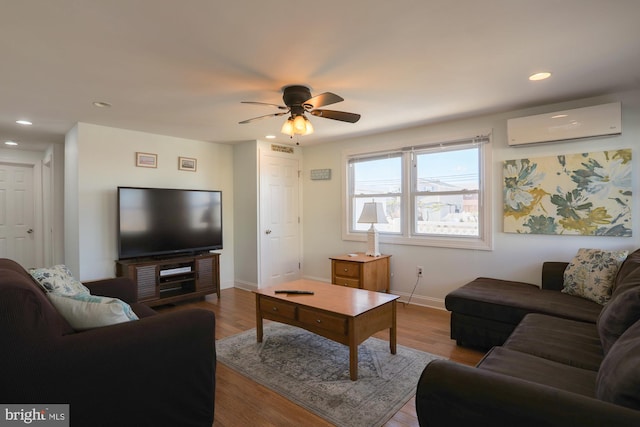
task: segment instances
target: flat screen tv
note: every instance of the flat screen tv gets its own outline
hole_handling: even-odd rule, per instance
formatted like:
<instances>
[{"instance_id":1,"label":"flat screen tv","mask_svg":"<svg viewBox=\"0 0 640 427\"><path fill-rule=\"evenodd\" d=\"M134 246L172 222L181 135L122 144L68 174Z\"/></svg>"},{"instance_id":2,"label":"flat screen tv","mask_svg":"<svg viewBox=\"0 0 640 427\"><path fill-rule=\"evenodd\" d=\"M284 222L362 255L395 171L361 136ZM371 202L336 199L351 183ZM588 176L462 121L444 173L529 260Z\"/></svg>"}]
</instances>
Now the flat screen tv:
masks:
<instances>
[{"instance_id":1,"label":"flat screen tv","mask_svg":"<svg viewBox=\"0 0 640 427\"><path fill-rule=\"evenodd\" d=\"M155 257L200 253L222 248L222 202L221 191L155 188L118 187L118 253L119 259Z\"/></svg>"}]
</instances>

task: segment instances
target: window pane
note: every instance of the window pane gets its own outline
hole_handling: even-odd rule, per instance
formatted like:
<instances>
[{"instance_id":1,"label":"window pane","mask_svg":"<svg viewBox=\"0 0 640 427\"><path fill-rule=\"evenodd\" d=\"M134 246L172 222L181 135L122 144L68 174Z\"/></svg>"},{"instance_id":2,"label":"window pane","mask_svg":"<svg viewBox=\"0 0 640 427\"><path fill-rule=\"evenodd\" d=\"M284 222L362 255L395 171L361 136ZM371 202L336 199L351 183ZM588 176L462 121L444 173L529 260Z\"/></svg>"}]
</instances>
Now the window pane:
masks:
<instances>
[{"instance_id":1,"label":"window pane","mask_svg":"<svg viewBox=\"0 0 640 427\"><path fill-rule=\"evenodd\" d=\"M392 197L361 197L353 198L353 214L352 223L356 231L366 231L370 228L371 224L367 223L359 223L357 222L361 214L365 202L369 202L373 201L382 203L388 223L386 224L376 224L376 229L381 232L400 233L401 229L401 225L400 221L401 215L401 200L400 196L394 196Z\"/></svg>"},{"instance_id":2,"label":"window pane","mask_svg":"<svg viewBox=\"0 0 640 427\"><path fill-rule=\"evenodd\" d=\"M354 185L353 195L401 193L402 171L401 156L386 158L353 162L351 165L353 169Z\"/></svg>"},{"instance_id":3,"label":"window pane","mask_svg":"<svg viewBox=\"0 0 640 427\"><path fill-rule=\"evenodd\" d=\"M418 234L426 234L456 236L471 236L475 237L479 236L478 218L478 193L470 194L419 196L416 197L416 215L415 232Z\"/></svg>"},{"instance_id":4,"label":"window pane","mask_svg":"<svg viewBox=\"0 0 640 427\"><path fill-rule=\"evenodd\" d=\"M416 157L417 167L417 176L416 189L418 192L427 191L446 191L479 190L479 149L476 147L466 149L450 151L419 153Z\"/></svg>"}]
</instances>

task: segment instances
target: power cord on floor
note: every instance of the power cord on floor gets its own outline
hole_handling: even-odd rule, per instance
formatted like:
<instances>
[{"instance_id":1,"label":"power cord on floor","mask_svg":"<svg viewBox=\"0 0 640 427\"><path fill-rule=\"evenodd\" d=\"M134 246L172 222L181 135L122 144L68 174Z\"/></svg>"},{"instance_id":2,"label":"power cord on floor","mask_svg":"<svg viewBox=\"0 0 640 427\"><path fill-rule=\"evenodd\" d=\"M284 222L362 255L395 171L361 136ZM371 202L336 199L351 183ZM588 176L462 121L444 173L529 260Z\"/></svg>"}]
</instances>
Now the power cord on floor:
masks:
<instances>
[{"instance_id":1,"label":"power cord on floor","mask_svg":"<svg viewBox=\"0 0 640 427\"><path fill-rule=\"evenodd\" d=\"M403 302L404 306L410 305L409 304L415 291L420 280L421 276L418 276L415 284L413 289L407 302Z\"/></svg>"}]
</instances>

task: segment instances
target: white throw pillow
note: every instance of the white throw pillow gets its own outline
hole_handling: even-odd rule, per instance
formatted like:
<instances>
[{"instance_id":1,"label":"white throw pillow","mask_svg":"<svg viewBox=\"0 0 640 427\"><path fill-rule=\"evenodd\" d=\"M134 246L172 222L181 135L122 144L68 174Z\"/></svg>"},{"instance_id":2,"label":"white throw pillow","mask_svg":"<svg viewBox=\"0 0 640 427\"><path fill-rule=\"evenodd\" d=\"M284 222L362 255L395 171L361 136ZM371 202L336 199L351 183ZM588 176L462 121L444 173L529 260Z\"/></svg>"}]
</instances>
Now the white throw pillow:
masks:
<instances>
[{"instance_id":1,"label":"white throw pillow","mask_svg":"<svg viewBox=\"0 0 640 427\"><path fill-rule=\"evenodd\" d=\"M124 306L128 307L128 310L133 313L128 305L120 300L113 298L89 296L89 297L102 299L99 303L86 299L83 295L79 298L64 296L52 293L46 293L49 299L57 310L68 322L75 330L84 330L116 324L126 322L132 320L127 314Z\"/></svg>"},{"instance_id":2,"label":"white throw pillow","mask_svg":"<svg viewBox=\"0 0 640 427\"><path fill-rule=\"evenodd\" d=\"M628 251L624 250L614 251L581 248L565 270L564 273L563 293L582 297L603 305L610 299L613 284L619 268L628 255Z\"/></svg>"},{"instance_id":3,"label":"white throw pillow","mask_svg":"<svg viewBox=\"0 0 640 427\"><path fill-rule=\"evenodd\" d=\"M29 272L46 291L60 295L70 296L80 294L90 294L89 289L84 286L81 282L75 279L69 269L64 265L58 265L48 268L29 269Z\"/></svg>"}]
</instances>

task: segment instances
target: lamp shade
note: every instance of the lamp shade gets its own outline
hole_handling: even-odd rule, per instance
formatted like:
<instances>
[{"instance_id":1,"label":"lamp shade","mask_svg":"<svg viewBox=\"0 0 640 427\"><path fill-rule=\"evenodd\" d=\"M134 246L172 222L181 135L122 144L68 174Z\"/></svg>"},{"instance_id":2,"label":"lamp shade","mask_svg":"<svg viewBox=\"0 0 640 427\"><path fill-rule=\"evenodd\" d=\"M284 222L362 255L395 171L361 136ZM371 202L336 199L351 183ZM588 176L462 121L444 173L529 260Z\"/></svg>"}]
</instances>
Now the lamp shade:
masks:
<instances>
[{"instance_id":1,"label":"lamp shade","mask_svg":"<svg viewBox=\"0 0 640 427\"><path fill-rule=\"evenodd\" d=\"M308 135L313 133L314 131L313 127L310 121L305 117L305 133L302 135Z\"/></svg>"},{"instance_id":2,"label":"lamp shade","mask_svg":"<svg viewBox=\"0 0 640 427\"><path fill-rule=\"evenodd\" d=\"M308 135L313 133L314 131L313 127L308 119L303 115L298 115L293 118L291 117L286 120L281 129L281 132L288 135L292 137L292 136L296 134L301 135Z\"/></svg>"},{"instance_id":3,"label":"lamp shade","mask_svg":"<svg viewBox=\"0 0 640 427\"><path fill-rule=\"evenodd\" d=\"M286 120L281 129L281 132L290 136L293 136L294 132L293 125L293 120L289 118L289 119Z\"/></svg>"},{"instance_id":4,"label":"lamp shade","mask_svg":"<svg viewBox=\"0 0 640 427\"><path fill-rule=\"evenodd\" d=\"M304 134L306 130L306 128L305 117L301 115L297 115L294 119L293 122L293 126L295 133L300 134Z\"/></svg>"},{"instance_id":5,"label":"lamp shade","mask_svg":"<svg viewBox=\"0 0 640 427\"><path fill-rule=\"evenodd\" d=\"M368 223L372 224L381 223L388 223L384 210L382 203L376 202L366 202L357 223Z\"/></svg>"}]
</instances>

